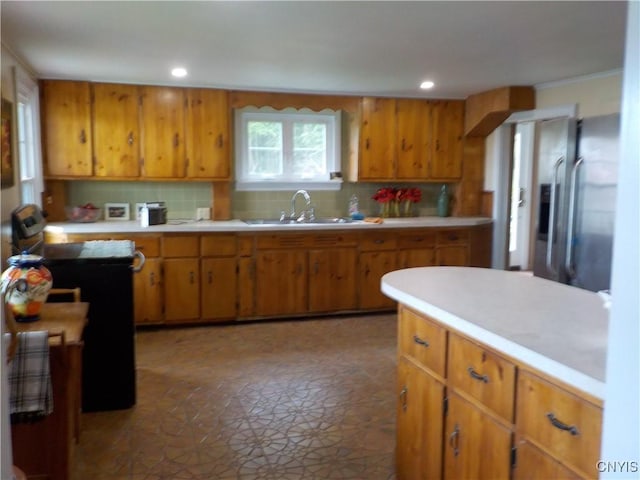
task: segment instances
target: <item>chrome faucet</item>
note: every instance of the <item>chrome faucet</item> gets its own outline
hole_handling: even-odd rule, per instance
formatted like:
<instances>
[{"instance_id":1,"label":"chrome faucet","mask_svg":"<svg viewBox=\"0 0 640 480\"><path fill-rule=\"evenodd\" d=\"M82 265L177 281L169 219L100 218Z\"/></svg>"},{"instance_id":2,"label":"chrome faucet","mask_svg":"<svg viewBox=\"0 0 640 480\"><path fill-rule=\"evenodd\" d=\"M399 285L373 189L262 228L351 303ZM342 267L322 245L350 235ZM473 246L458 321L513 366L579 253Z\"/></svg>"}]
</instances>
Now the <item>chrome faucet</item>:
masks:
<instances>
[{"instance_id":1,"label":"chrome faucet","mask_svg":"<svg viewBox=\"0 0 640 480\"><path fill-rule=\"evenodd\" d=\"M311 205L311 198L309 194L306 190L299 190L292 195L291 204L291 211L290 218L297 221L304 222L308 216L310 220L313 220L315 216L314 209ZM304 197L306 204L306 210L303 210L299 216L299 218L296 214L295 201L298 195L302 195Z\"/></svg>"}]
</instances>

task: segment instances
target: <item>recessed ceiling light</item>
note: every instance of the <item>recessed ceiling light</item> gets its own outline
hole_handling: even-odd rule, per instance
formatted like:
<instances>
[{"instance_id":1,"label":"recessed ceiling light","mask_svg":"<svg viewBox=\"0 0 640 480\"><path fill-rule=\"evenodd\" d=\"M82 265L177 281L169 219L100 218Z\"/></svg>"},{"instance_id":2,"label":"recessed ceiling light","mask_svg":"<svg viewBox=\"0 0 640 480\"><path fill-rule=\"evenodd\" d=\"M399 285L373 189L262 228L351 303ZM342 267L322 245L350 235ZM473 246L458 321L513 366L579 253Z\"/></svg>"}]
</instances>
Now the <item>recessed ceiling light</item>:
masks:
<instances>
[{"instance_id":1,"label":"recessed ceiling light","mask_svg":"<svg viewBox=\"0 0 640 480\"><path fill-rule=\"evenodd\" d=\"M429 89L433 88L435 84L434 83L433 81L425 81L420 84L420 88L423 89Z\"/></svg>"},{"instance_id":2,"label":"recessed ceiling light","mask_svg":"<svg viewBox=\"0 0 640 480\"><path fill-rule=\"evenodd\" d=\"M176 67L178 68L174 68L171 70L171 74L175 77L180 77L178 78L184 77L187 75L187 71L186 69L181 67Z\"/></svg>"}]
</instances>

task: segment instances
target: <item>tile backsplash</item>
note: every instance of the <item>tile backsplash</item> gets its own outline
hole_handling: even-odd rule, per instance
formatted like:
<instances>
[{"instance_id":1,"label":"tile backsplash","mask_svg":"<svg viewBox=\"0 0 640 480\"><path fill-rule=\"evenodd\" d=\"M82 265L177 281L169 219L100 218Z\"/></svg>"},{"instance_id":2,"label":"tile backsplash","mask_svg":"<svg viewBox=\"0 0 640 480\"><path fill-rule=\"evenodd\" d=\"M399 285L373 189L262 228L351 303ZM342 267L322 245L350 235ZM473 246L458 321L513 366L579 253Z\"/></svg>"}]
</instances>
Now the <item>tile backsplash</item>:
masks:
<instances>
[{"instance_id":1,"label":"tile backsplash","mask_svg":"<svg viewBox=\"0 0 640 480\"><path fill-rule=\"evenodd\" d=\"M67 192L69 205L80 205L91 202L98 206L103 207L105 203L129 203L133 220L135 204L150 201L166 201L169 219L194 219L198 207L212 207L213 187L211 183L189 182L120 182L74 181L68 183ZM371 198L378 188L389 186L402 187L419 187L422 191L422 200L416 206L417 213L422 216L435 215L437 197L441 184L405 184L393 182L382 184L360 183L351 183L345 182L340 191L310 191L310 196L318 216L347 216L350 195L358 195L360 211L368 216L378 216L380 207ZM293 189L289 191L258 191L254 192L238 191L232 192L232 217L241 219L256 218L277 218L282 210L289 214ZM300 199L297 201L298 209L302 203Z\"/></svg>"}]
</instances>

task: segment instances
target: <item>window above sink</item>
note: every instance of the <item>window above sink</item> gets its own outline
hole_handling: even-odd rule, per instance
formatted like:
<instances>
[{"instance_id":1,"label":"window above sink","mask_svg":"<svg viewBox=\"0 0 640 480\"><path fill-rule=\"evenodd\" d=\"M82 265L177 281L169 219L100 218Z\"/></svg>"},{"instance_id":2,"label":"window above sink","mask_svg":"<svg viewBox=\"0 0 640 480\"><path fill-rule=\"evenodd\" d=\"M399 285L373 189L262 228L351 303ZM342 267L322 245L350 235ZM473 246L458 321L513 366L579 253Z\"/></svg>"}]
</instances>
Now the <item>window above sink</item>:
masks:
<instances>
[{"instance_id":1,"label":"window above sink","mask_svg":"<svg viewBox=\"0 0 640 480\"><path fill-rule=\"evenodd\" d=\"M308 109L297 110L292 108L278 111L268 107L260 108L248 107L235 111L236 163L236 190L287 190L303 188L307 190L340 190L342 178L331 178L331 172L339 171L341 163L340 112L326 110L315 112Z\"/></svg>"}]
</instances>

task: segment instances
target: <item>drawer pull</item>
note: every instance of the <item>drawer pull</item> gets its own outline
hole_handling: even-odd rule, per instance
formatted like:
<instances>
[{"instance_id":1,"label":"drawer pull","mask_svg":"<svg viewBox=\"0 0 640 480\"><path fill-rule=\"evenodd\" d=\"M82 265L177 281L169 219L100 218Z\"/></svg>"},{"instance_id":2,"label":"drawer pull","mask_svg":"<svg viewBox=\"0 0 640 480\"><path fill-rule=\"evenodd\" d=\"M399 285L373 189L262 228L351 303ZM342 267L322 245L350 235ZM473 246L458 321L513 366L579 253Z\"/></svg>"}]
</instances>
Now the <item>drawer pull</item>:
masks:
<instances>
[{"instance_id":1,"label":"drawer pull","mask_svg":"<svg viewBox=\"0 0 640 480\"><path fill-rule=\"evenodd\" d=\"M472 366L468 367L468 371L471 377L477 380L481 381L485 383L489 383L489 377L486 375L482 375L476 372Z\"/></svg>"},{"instance_id":2,"label":"drawer pull","mask_svg":"<svg viewBox=\"0 0 640 480\"><path fill-rule=\"evenodd\" d=\"M413 339L415 343L421 345L425 347L425 348L430 346L429 345L428 341L422 339L416 335L414 335Z\"/></svg>"},{"instance_id":3,"label":"drawer pull","mask_svg":"<svg viewBox=\"0 0 640 480\"><path fill-rule=\"evenodd\" d=\"M568 425L564 423L557 419L553 413L547 413L547 417L550 421L553 426L561 430L567 431L571 433L571 435L575 436L579 434L577 427Z\"/></svg>"},{"instance_id":4,"label":"drawer pull","mask_svg":"<svg viewBox=\"0 0 640 480\"><path fill-rule=\"evenodd\" d=\"M453 449L454 457L457 457L459 454L459 436L460 430L458 424L456 423L454 427L454 429L449 438L449 444L452 449Z\"/></svg>"},{"instance_id":5,"label":"drawer pull","mask_svg":"<svg viewBox=\"0 0 640 480\"><path fill-rule=\"evenodd\" d=\"M403 412L407 410L407 401L406 403L407 395L407 387L405 386L404 385L399 395L401 402Z\"/></svg>"}]
</instances>

